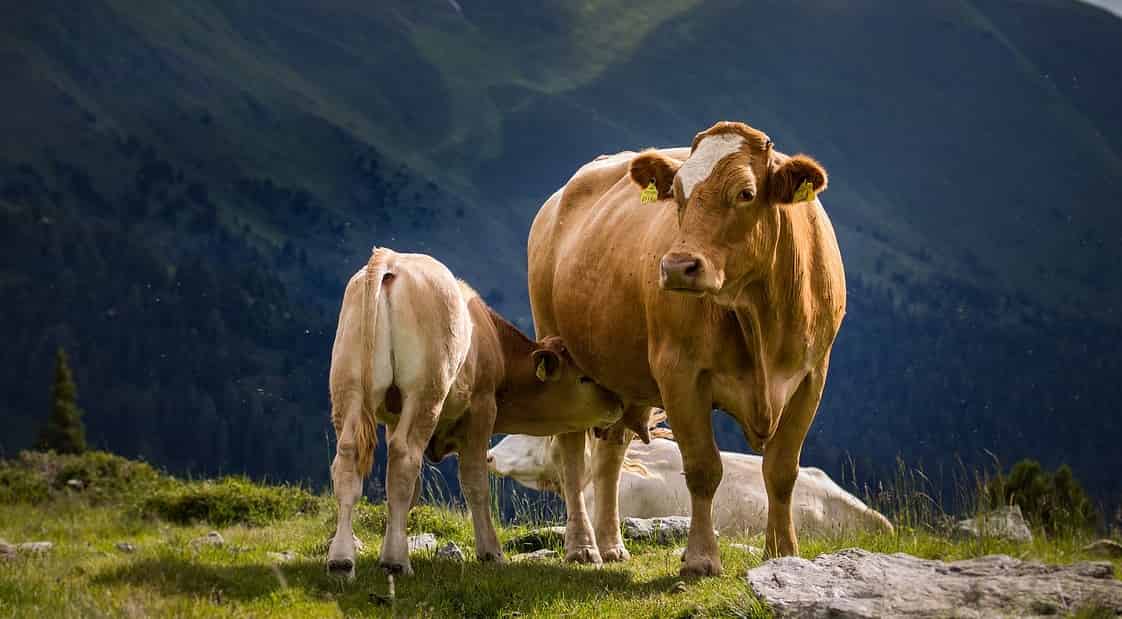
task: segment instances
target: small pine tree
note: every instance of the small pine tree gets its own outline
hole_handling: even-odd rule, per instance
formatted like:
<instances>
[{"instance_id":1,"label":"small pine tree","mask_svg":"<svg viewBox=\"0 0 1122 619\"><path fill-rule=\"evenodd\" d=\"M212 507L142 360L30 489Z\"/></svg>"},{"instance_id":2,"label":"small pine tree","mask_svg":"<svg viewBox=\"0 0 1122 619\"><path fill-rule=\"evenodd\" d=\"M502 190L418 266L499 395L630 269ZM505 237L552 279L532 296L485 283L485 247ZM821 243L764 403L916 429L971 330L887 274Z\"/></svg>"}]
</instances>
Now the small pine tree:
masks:
<instances>
[{"instance_id":1,"label":"small pine tree","mask_svg":"<svg viewBox=\"0 0 1122 619\"><path fill-rule=\"evenodd\" d=\"M52 389L52 406L49 418L41 431L36 448L44 451L53 450L59 453L76 454L86 451L85 431L81 418L82 412L76 404L77 392L65 351L60 347L56 354L55 380Z\"/></svg>"},{"instance_id":2,"label":"small pine tree","mask_svg":"<svg viewBox=\"0 0 1122 619\"><path fill-rule=\"evenodd\" d=\"M1016 504L1020 507L1024 515L1032 524L1042 527L1047 533L1092 529L1099 520L1099 514L1068 466L1063 464L1053 473L1049 473L1037 461L1026 459L1015 464L1007 478L1000 475L988 483L987 490L991 502L999 504Z\"/></svg>"}]
</instances>

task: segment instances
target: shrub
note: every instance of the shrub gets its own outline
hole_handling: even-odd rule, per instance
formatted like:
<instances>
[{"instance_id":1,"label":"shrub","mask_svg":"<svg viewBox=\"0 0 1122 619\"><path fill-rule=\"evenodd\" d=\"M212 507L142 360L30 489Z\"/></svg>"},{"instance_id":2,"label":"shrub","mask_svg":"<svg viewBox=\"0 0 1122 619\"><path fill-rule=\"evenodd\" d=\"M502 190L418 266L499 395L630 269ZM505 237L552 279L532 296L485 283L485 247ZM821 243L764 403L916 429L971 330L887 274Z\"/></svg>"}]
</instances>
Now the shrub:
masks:
<instances>
[{"instance_id":1,"label":"shrub","mask_svg":"<svg viewBox=\"0 0 1122 619\"><path fill-rule=\"evenodd\" d=\"M63 454L22 451L17 460L0 462L0 503L41 503L69 491L68 481L77 480L81 484L76 490L82 498L93 503L127 502L159 485L169 483L169 478L163 476L148 464L134 461L104 452L88 452L80 454Z\"/></svg>"},{"instance_id":2,"label":"shrub","mask_svg":"<svg viewBox=\"0 0 1122 619\"><path fill-rule=\"evenodd\" d=\"M1018 505L1029 522L1052 534L1093 528L1097 523L1099 515L1067 465L1062 465L1053 473L1046 472L1037 461L1026 459L1015 464L1007 477L1000 475L986 485L987 498L994 503Z\"/></svg>"},{"instance_id":3,"label":"shrub","mask_svg":"<svg viewBox=\"0 0 1122 619\"><path fill-rule=\"evenodd\" d=\"M292 486L274 486L258 485L243 477L227 477L214 481L183 483L158 491L143 501L140 508L142 514L181 524L205 522L215 526L227 526L233 524L243 524L251 526L262 526L275 521L291 517L300 512L314 513L318 508L318 501L304 489Z\"/></svg>"}]
</instances>

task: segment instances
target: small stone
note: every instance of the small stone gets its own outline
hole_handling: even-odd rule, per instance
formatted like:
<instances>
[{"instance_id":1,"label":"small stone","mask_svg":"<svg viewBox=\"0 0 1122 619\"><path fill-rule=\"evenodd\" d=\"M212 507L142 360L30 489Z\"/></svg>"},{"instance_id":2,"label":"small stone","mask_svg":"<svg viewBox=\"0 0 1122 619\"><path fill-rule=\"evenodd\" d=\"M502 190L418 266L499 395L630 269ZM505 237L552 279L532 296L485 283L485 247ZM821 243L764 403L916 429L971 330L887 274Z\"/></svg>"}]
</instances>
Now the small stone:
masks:
<instances>
[{"instance_id":1,"label":"small stone","mask_svg":"<svg viewBox=\"0 0 1122 619\"><path fill-rule=\"evenodd\" d=\"M509 541L505 545L506 550L517 552L526 553L546 548L564 547L565 531L565 526L551 526L530 531Z\"/></svg>"},{"instance_id":2,"label":"small stone","mask_svg":"<svg viewBox=\"0 0 1122 619\"><path fill-rule=\"evenodd\" d=\"M622 525L622 531L625 538L641 541L650 541L662 545L668 545L678 540L684 539L688 536L690 525L690 518L682 516L672 516L645 519L641 518L624 518Z\"/></svg>"},{"instance_id":3,"label":"small stone","mask_svg":"<svg viewBox=\"0 0 1122 619\"><path fill-rule=\"evenodd\" d=\"M53 549L53 543L48 541L39 541L37 542L27 542L16 545L16 548L19 553L35 555L44 555Z\"/></svg>"},{"instance_id":4,"label":"small stone","mask_svg":"<svg viewBox=\"0 0 1122 619\"><path fill-rule=\"evenodd\" d=\"M435 536L430 533L421 533L423 534L408 537L407 542L408 552L411 554L419 552L423 552L430 553L436 551L438 543Z\"/></svg>"},{"instance_id":5,"label":"small stone","mask_svg":"<svg viewBox=\"0 0 1122 619\"><path fill-rule=\"evenodd\" d=\"M197 548L201 546L207 546L220 547L224 545L225 541L221 534L216 531L211 531L205 536L195 539L190 542L190 547Z\"/></svg>"},{"instance_id":6,"label":"small stone","mask_svg":"<svg viewBox=\"0 0 1122 619\"><path fill-rule=\"evenodd\" d=\"M296 557L295 553L290 550L286 550L281 552L266 552L267 557L276 562L283 563L293 561Z\"/></svg>"},{"instance_id":7,"label":"small stone","mask_svg":"<svg viewBox=\"0 0 1122 619\"><path fill-rule=\"evenodd\" d=\"M466 559L464 553L460 547L453 542L448 542L436 551L436 557L440 559L450 560L456 562L462 562Z\"/></svg>"},{"instance_id":8,"label":"small stone","mask_svg":"<svg viewBox=\"0 0 1122 619\"><path fill-rule=\"evenodd\" d=\"M735 543L731 543L729 547L749 554L758 557L763 557L763 550L757 547L745 544Z\"/></svg>"},{"instance_id":9,"label":"small stone","mask_svg":"<svg viewBox=\"0 0 1122 619\"><path fill-rule=\"evenodd\" d=\"M65 483L68 487L79 491L84 488L84 484L81 480L77 479L70 479Z\"/></svg>"},{"instance_id":10,"label":"small stone","mask_svg":"<svg viewBox=\"0 0 1122 619\"><path fill-rule=\"evenodd\" d=\"M670 589L670 593L675 594L684 593L687 588L686 582L679 580L674 583Z\"/></svg>"},{"instance_id":11,"label":"small stone","mask_svg":"<svg viewBox=\"0 0 1122 619\"><path fill-rule=\"evenodd\" d=\"M956 537L975 539L985 537L1022 543L1030 543L1034 540L1032 534L1023 516L1019 505L1006 506L975 517L959 521L956 525L953 532Z\"/></svg>"},{"instance_id":12,"label":"small stone","mask_svg":"<svg viewBox=\"0 0 1122 619\"><path fill-rule=\"evenodd\" d=\"M1084 552L1098 557L1115 559L1122 558L1122 544L1116 541L1109 539L1101 539L1087 545L1083 549Z\"/></svg>"},{"instance_id":13,"label":"small stone","mask_svg":"<svg viewBox=\"0 0 1122 619\"><path fill-rule=\"evenodd\" d=\"M133 544L126 542L120 542L115 544L115 548L120 551L126 553L130 554L135 552L136 548Z\"/></svg>"},{"instance_id":14,"label":"small stone","mask_svg":"<svg viewBox=\"0 0 1122 619\"><path fill-rule=\"evenodd\" d=\"M558 554L555 550L549 549L540 549L536 551L514 555L511 559L512 562L532 561L537 561L558 558Z\"/></svg>"}]
</instances>

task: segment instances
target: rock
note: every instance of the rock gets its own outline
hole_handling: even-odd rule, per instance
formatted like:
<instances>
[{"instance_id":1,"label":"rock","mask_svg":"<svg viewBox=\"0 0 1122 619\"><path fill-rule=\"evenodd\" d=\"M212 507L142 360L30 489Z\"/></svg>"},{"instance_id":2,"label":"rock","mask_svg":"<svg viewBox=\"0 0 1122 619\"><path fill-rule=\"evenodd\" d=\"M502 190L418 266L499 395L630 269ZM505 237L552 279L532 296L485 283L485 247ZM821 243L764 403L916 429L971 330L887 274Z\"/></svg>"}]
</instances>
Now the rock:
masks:
<instances>
[{"instance_id":1,"label":"rock","mask_svg":"<svg viewBox=\"0 0 1122 619\"><path fill-rule=\"evenodd\" d=\"M120 551L126 553L130 554L135 552L136 548L133 544L126 542L120 542L115 544L115 548Z\"/></svg>"},{"instance_id":2,"label":"rock","mask_svg":"<svg viewBox=\"0 0 1122 619\"><path fill-rule=\"evenodd\" d=\"M752 555L758 557L763 557L763 549L750 545L735 543L731 543L729 547Z\"/></svg>"},{"instance_id":3,"label":"rock","mask_svg":"<svg viewBox=\"0 0 1122 619\"><path fill-rule=\"evenodd\" d=\"M297 557L294 552L290 550L286 550L281 552L267 552L266 554L268 558L276 562L285 563L293 560Z\"/></svg>"},{"instance_id":4,"label":"rock","mask_svg":"<svg viewBox=\"0 0 1122 619\"><path fill-rule=\"evenodd\" d=\"M1122 613L1122 582L1114 580L1112 564L1089 562L1060 566L1022 561L1001 554L950 563L921 559L901 553L890 555L874 553L859 549L848 549L836 553L821 555L812 561L796 557L774 559L748 571L746 578L750 587L763 602L769 605L776 617L826 617L847 618L896 617L947 617L972 618L1011 616L1020 617L1071 613L1077 609L1099 607Z\"/></svg>"},{"instance_id":5,"label":"rock","mask_svg":"<svg viewBox=\"0 0 1122 619\"><path fill-rule=\"evenodd\" d=\"M512 562L531 561L537 561L549 559L555 559L559 557L558 553L554 550L550 549L541 549L531 552L514 555L511 559Z\"/></svg>"},{"instance_id":6,"label":"rock","mask_svg":"<svg viewBox=\"0 0 1122 619\"><path fill-rule=\"evenodd\" d=\"M433 553L437 548L437 541L435 535L428 533L421 533L423 534L408 537L407 542L408 552L411 554L419 552Z\"/></svg>"},{"instance_id":7,"label":"rock","mask_svg":"<svg viewBox=\"0 0 1122 619\"><path fill-rule=\"evenodd\" d=\"M670 589L670 593L675 594L682 593L687 590L686 582L679 580L674 583Z\"/></svg>"},{"instance_id":8,"label":"rock","mask_svg":"<svg viewBox=\"0 0 1122 619\"><path fill-rule=\"evenodd\" d=\"M21 543L16 546L16 550L22 554L39 555L43 555L49 552L53 549L53 543L48 541L40 541L36 542L29 542Z\"/></svg>"},{"instance_id":9,"label":"rock","mask_svg":"<svg viewBox=\"0 0 1122 619\"><path fill-rule=\"evenodd\" d=\"M553 526L534 530L511 540L505 544L505 550L526 553L547 548L555 548L564 547L565 526Z\"/></svg>"},{"instance_id":10,"label":"rock","mask_svg":"<svg viewBox=\"0 0 1122 619\"><path fill-rule=\"evenodd\" d=\"M681 516L646 518L624 518L622 525L622 531L625 538L640 541L652 541L661 545L667 545L687 537L690 525L690 518Z\"/></svg>"},{"instance_id":11,"label":"rock","mask_svg":"<svg viewBox=\"0 0 1122 619\"><path fill-rule=\"evenodd\" d=\"M14 559L17 555L17 550L15 546L0 538L0 560L7 560Z\"/></svg>"},{"instance_id":12,"label":"rock","mask_svg":"<svg viewBox=\"0 0 1122 619\"><path fill-rule=\"evenodd\" d=\"M69 488L80 491L84 488L84 484L81 480L77 479L69 479L66 484Z\"/></svg>"},{"instance_id":13,"label":"rock","mask_svg":"<svg viewBox=\"0 0 1122 619\"><path fill-rule=\"evenodd\" d=\"M962 538L972 538L987 537L1021 543L1030 543L1034 540L1032 534L1024 519L1019 506L1015 505L997 509L974 518L959 521L954 528L954 536Z\"/></svg>"},{"instance_id":14,"label":"rock","mask_svg":"<svg viewBox=\"0 0 1122 619\"><path fill-rule=\"evenodd\" d=\"M192 540L189 545L193 548L198 548L202 546L207 546L220 547L224 545L225 541L222 535L216 531L211 531L205 536Z\"/></svg>"},{"instance_id":15,"label":"rock","mask_svg":"<svg viewBox=\"0 0 1122 619\"><path fill-rule=\"evenodd\" d=\"M458 562L462 562L466 559L464 553L460 547L453 542L448 542L436 551L436 558Z\"/></svg>"},{"instance_id":16,"label":"rock","mask_svg":"<svg viewBox=\"0 0 1122 619\"><path fill-rule=\"evenodd\" d=\"M1083 548L1083 552L1099 557L1111 559L1122 558L1122 544L1116 541L1109 539L1101 539L1087 545Z\"/></svg>"}]
</instances>

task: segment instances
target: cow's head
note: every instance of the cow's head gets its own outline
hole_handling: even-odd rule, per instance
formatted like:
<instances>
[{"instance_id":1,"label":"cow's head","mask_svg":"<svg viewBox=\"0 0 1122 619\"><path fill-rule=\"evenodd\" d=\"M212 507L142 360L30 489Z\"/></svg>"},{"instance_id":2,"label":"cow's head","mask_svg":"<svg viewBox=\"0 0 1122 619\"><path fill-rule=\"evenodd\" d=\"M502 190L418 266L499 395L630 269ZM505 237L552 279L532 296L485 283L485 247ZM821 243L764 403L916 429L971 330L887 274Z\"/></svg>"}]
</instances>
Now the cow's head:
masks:
<instances>
[{"instance_id":1,"label":"cow's head","mask_svg":"<svg viewBox=\"0 0 1122 619\"><path fill-rule=\"evenodd\" d=\"M487 455L488 468L497 475L511 478L523 485L536 490L550 490L555 489L560 472L552 461L552 445L555 440L551 437L538 437L523 435L508 435L490 449Z\"/></svg>"},{"instance_id":2,"label":"cow's head","mask_svg":"<svg viewBox=\"0 0 1122 619\"><path fill-rule=\"evenodd\" d=\"M656 186L660 198L674 198L678 208L679 236L660 262L660 285L663 289L699 295L711 294L719 301L729 302L743 285L759 278L772 267L780 234L780 206L813 201L815 195L826 188L827 174L820 164L803 154L790 157L776 153L767 135L742 123L721 122L694 137L690 157L683 163L655 151L643 152L631 162L630 175L641 187Z\"/></svg>"}]
</instances>

